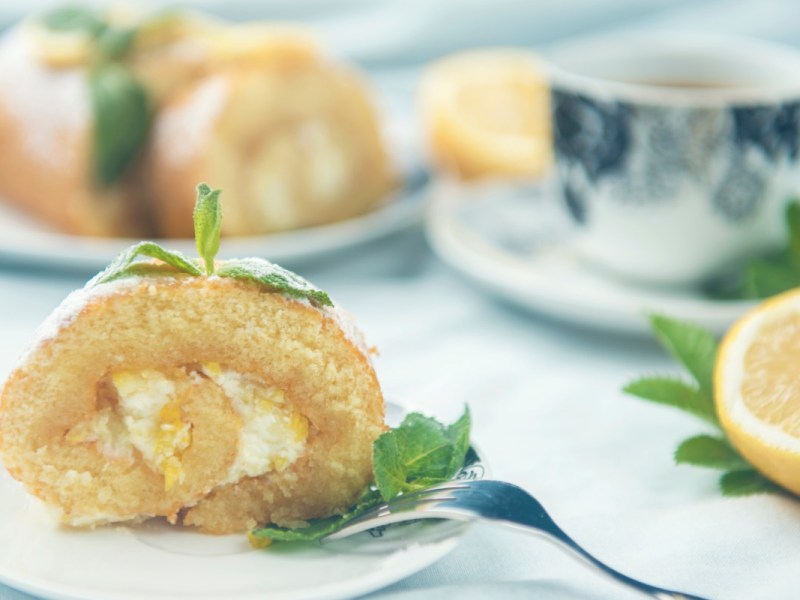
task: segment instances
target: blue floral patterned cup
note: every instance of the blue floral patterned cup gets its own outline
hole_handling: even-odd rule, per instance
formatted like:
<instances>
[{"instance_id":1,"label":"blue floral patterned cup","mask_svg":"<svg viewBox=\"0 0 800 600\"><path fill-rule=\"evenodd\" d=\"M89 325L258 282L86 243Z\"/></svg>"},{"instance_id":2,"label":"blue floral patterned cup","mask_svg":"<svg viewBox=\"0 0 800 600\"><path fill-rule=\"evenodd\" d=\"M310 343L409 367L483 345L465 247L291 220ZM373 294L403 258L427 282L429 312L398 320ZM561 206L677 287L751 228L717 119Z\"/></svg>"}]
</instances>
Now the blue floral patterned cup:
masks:
<instances>
[{"instance_id":1,"label":"blue floral patterned cup","mask_svg":"<svg viewBox=\"0 0 800 600\"><path fill-rule=\"evenodd\" d=\"M750 256L776 247L784 238L783 214L786 201L800 189L800 53L782 46L732 36L659 32L575 42L550 53L555 156L563 197L580 230L575 243L585 261L637 281L675 285L695 284L725 271Z\"/></svg>"}]
</instances>

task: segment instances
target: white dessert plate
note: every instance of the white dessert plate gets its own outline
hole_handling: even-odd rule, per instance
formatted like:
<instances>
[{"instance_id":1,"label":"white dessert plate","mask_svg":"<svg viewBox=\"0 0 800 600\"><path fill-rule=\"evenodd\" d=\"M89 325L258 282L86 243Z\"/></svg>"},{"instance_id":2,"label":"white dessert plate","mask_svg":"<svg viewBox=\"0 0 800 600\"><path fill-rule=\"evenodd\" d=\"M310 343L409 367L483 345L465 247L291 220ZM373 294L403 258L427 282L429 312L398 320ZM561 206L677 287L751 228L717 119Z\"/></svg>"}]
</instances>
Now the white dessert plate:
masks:
<instances>
[{"instance_id":1,"label":"white dessert plate","mask_svg":"<svg viewBox=\"0 0 800 600\"><path fill-rule=\"evenodd\" d=\"M295 264L365 243L421 222L424 211L424 194L429 178L425 171L417 170L406 175L403 186L371 212L340 222L297 230L266 235L226 238L220 249L220 258L260 256L285 265ZM140 240L120 238L94 238L64 234L51 229L6 204L0 203L0 264L7 263L34 265L58 269L84 270L88 272L95 272L103 268L124 249ZM158 241L167 248L180 251L191 256L196 255L194 241L186 239L163 239Z\"/></svg>"},{"instance_id":2,"label":"white dessert plate","mask_svg":"<svg viewBox=\"0 0 800 600\"><path fill-rule=\"evenodd\" d=\"M496 294L522 307L575 324L599 329L638 334L649 333L648 314L657 313L696 323L721 334L744 312L755 304L751 301L715 300L694 289L668 289L636 285L594 269L582 263L572 247L573 226L557 197L552 182L464 184L449 180L440 180L430 184L427 231L432 247L442 259L471 279Z\"/></svg>"},{"instance_id":3,"label":"white dessert plate","mask_svg":"<svg viewBox=\"0 0 800 600\"><path fill-rule=\"evenodd\" d=\"M103 527L90 531L75 531L60 527L41 504L27 495L0 467L0 582L42 598L62 600L199 600L290 600L347 598L379 589L426 567L454 549L467 524L444 521L428 521L396 526L329 544L283 544L261 551L252 549L243 534L228 536L208 536L153 520L136 527ZM462 471L462 477L483 478L486 469L475 453L476 462ZM398 404L387 405L387 422L398 423L405 412Z\"/></svg>"}]
</instances>

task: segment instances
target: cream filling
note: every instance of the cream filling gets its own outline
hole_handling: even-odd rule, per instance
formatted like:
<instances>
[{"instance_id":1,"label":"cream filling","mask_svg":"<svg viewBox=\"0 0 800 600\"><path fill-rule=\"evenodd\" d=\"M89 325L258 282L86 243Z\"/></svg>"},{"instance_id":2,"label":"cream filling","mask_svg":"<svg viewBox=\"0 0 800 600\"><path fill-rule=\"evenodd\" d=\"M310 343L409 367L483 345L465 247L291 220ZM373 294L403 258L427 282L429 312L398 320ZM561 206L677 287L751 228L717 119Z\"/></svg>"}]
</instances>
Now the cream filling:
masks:
<instances>
[{"instance_id":1,"label":"cream filling","mask_svg":"<svg viewBox=\"0 0 800 600\"><path fill-rule=\"evenodd\" d=\"M66 435L67 443L94 443L102 454L109 459L131 459L135 448L149 467L163 475L166 492L186 478L181 457L192 444L192 424L184 419L175 381L157 370L122 371L112 374L111 381L117 393L117 406L102 408L95 416L74 426ZM237 454L226 475L216 485L234 483L245 477L256 477L269 472L283 471L298 459L304 450L309 428L308 420L289 406L282 391L241 373L223 368L218 363L205 363L194 376L204 376L220 387L241 420ZM108 521L108 515L101 515L101 520Z\"/></svg>"},{"instance_id":2,"label":"cream filling","mask_svg":"<svg viewBox=\"0 0 800 600\"><path fill-rule=\"evenodd\" d=\"M239 451L224 483L232 483L244 477L256 477L271 471L282 471L298 459L304 449L308 431L308 420L287 406L283 392L276 388L266 386L245 375L229 370L223 370L217 363L204 363L201 371L221 388L242 420L239 442Z\"/></svg>"},{"instance_id":3,"label":"cream filling","mask_svg":"<svg viewBox=\"0 0 800 600\"><path fill-rule=\"evenodd\" d=\"M123 371L113 374L112 381L117 391L119 404L118 410L126 429L131 444L139 451L146 462L164 475L166 491L170 490L176 483L181 483L185 478L181 460L182 453L191 445L191 424L183 421L180 406L180 400L177 396L175 383L157 370L144 370L136 372Z\"/></svg>"}]
</instances>

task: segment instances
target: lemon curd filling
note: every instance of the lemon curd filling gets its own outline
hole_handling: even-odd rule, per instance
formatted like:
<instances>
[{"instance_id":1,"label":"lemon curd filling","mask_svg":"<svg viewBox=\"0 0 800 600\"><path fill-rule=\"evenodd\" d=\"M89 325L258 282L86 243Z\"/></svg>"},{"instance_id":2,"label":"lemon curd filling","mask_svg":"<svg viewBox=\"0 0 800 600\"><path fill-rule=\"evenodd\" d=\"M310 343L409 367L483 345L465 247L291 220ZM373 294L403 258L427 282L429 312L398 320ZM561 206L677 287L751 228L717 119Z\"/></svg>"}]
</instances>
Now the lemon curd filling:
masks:
<instances>
[{"instance_id":1,"label":"lemon curd filling","mask_svg":"<svg viewBox=\"0 0 800 600\"><path fill-rule=\"evenodd\" d=\"M166 374L156 370L147 369L138 371L119 371L112 374L110 379L116 394L116 402L99 410L93 417L79 423L66 433L67 443L94 443L100 452L108 458L132 459L136 450L146 464L164 477L164 487L167 492L185 479L183 455L192 445L192 425L183 412L179 386ZM296 461L303 452L309 429L308 420L289 406L282 390L267 385L250 376L223 368L217 363L204 363L188 371L191 377L204 377L219 386L241 420L237 454L224 479L218 485L235 482L245 477L256 477L272 471L282 471Z\"/></svg>"},{"instance_id":2,"label":"lemon curd filling","mask_svg":"<svg viewBox=\"0 0 800 600\"><path fill-rule=\"evenodd\" d=\"M183 421L175 383L159 371L151 370L145 370L136 372L122 371L113 374L112 381L118 395L118 410L129 436L130 442L141 454L145 461L164 475L165 489L170 490L175 484L183 481L184 477L181 461L182 453L191 445L191 424Z\"/></svg>"}]
</instances>

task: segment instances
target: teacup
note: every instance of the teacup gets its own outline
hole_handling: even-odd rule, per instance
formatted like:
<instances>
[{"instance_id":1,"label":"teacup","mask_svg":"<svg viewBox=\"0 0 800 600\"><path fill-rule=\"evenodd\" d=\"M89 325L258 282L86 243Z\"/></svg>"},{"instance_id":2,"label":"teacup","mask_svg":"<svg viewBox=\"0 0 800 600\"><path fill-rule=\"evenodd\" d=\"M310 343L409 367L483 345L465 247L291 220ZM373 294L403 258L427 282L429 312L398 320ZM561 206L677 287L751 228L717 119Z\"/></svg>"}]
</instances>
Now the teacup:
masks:
<instances>
[{"instance_id":1,"label":"teacup","mask_svg":"<svg viewBox=\"0 0 800 600\"><path fill-rule=\"evenodd\" d=\"M654 32L590 39L558 47L548 55L551 75L555 156L564 199L580 229L575 244L584 260L635 281L674 285L691 285L717 275L749 257L774 248L785 238L783 216L787 199L800 188L800 53L780 45L733 36L699 33Z\"/></svg>"}]
</instances>

